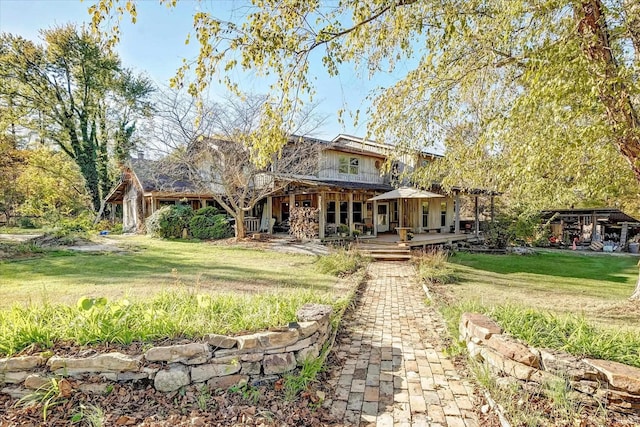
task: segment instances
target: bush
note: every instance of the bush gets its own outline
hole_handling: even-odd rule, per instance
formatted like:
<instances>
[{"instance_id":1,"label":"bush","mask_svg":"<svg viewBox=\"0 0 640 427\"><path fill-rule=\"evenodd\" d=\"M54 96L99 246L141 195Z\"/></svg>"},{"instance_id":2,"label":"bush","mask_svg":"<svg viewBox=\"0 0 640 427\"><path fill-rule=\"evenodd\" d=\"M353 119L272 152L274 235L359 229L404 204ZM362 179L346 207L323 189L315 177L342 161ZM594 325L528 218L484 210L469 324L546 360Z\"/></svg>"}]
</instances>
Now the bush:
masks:
<instances>
[{"instance_id":1,"label":"bush","mask_svg":"<svg viewBox=\"0 0 640 427\"><path fill-rule=\"evenodd\" d=\"M448 284L457 282L457 277L453 269L448 265L448 256L445 252L439 251L434 251L419 258L416 263L416 267L419 278L430 283L435 283Z\"/></svg>"},{"instance_id":2,"label":"bush","mask_svg":"<svg viewBox=\"0 0 640 427\"><path fill-rule=\"evenodd\" d=\"M191 234L194 238L203 239L221 239L230 237L233 235L233 231L224 214L219 214L217 209L213 207L205 207L195 212L193 217L190 219L189 224Z\"/></svg>"},{"instance_id":3,"label":"bush","mask_svg":"<svg viewBox=\"0 0 640 427\"><path fill-rule=\"evenodd\" d=\"M366 264L366 259L357 251L351 251L343 249L339 249L328 255L320 257L317 262L317 267L320 272L333 275L340 276L350 274L355 272Z\"/></svg>"},{"instance_id":4,"label":"bush","mask_svg":"<svg viewBox=\"0 0 640 427\"><path fill-rule=\"evenodd\" d=\"M38 228L37 224L29 217L21 217L19 221L19 227L23 229L34 229Z\"/></svg>"},{"instance_id":5,"label":"bush","mask_svg":"<svg viewBox=\"0 0 640 427\"><path fill-rule=\"evenodd\" d=\"M182 237L184 229L188 229L190 219L193 215L193 211L191 207L187 205L171 205L162 207L151 215L146 221L147 233L153 237L170 238L178 238Z\"/></svg>"}]
</instances>

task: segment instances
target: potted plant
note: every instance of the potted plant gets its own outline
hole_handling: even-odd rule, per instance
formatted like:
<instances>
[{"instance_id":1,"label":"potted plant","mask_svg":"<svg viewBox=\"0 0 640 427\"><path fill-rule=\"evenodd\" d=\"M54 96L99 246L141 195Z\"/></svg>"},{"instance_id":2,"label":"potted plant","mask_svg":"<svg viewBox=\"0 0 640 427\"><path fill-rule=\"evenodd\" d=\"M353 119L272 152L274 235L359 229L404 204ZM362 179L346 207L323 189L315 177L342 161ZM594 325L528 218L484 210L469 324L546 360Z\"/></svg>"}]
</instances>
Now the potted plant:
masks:
<instances>
[{"instance_id":1,"label":"potted plant","mask_svg":"<svg viewBox=\"0 0 640 427\"><path fill-rule=\"evenodd\" d=\"M338 229L338 233L339 233L341 237L346 237L349 232L349 230L348 226L344 224L340 224L337 229Z\"/></svg>"},{"instance_id":2,"label":"potted plant","mask_svg":"<svg viewBox=\"0 0 640 427\"><path fill-rule=\"evenodd\" d=\"M357 239L358 239L359 235L360 237L361 231L357 230L353 230L352 232L352 236Z\"/></svg>"}]
</instances>

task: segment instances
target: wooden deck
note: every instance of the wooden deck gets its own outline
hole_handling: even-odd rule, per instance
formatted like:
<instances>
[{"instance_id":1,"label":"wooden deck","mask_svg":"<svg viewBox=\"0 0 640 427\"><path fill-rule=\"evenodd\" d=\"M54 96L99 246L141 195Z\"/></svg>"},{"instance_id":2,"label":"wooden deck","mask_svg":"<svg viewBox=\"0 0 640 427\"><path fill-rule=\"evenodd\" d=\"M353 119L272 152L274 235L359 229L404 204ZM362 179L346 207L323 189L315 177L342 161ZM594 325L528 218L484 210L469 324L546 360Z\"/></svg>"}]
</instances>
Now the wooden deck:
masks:
<instances>
[{"instance_id":1,"label":"wooden deck","mask_svg":"<svg viewBox=\"0 0 640 427\"><path fill-rule=\"evenodd\" d=\"M451 244L455 242L466 241L475 242L480 241L482 237L478 237L474 234L464 233L433 233L415 234L412 240L402 242L397 234L393 233L384 233L374 237L370 237L366 236L359 239L363 244L397 245L402 247L417 248L434 245Z\"/></svg>"}]
</instances>

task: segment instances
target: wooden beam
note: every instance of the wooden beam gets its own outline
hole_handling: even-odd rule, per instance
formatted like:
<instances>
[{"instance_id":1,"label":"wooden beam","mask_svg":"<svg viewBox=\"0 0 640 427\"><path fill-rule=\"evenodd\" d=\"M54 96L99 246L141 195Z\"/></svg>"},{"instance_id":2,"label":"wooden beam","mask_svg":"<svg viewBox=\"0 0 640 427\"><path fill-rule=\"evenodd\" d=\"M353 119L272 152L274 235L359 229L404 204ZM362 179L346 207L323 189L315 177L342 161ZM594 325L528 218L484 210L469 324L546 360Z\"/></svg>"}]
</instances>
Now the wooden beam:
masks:
<instances>
[{"instance_id":1,"label":"wooden beam","mask_svg":"<svg viewBox=\"0 0 640 427\"><path fill-rule=\"evenodd\" d=\"M324 199L324 192L322 192L317 195L317 199L319 212L319 239L325 239L326 215L326 208Z\"/></svg>"},{"instance_id":2,"label":"wooden beam","mask_svg":"<svg viewBox=\"0 0 640 427\"><path fill-rule=\"evenodd\" d=\"M457 235L460 231L460 201L459 192L457 191L455 192L454 209L454 231Z\"/></svg>"},{"instance_id":3,"label":"wooden beam","mask_svg":"<svg viewBox=\"0 0 640 427\"><path fill-rule=\"evenodd\" d=\"M476 194L475 199L475 233L476 237L479 236L479 212L478 197Z\"/></svg>"}]
</instances>

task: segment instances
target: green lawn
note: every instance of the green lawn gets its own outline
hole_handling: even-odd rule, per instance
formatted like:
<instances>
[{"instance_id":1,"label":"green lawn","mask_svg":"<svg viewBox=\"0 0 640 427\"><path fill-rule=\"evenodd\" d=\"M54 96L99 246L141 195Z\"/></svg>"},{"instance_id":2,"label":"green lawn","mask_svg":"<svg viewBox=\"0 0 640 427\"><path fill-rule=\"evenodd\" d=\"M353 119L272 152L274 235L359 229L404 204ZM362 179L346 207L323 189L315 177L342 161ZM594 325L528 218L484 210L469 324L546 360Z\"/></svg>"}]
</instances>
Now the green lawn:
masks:
<instances>
[{"instance_id":1,"label":"green lawn","mask_svg":"<svg viewBox=\"0 0 640 427\"><path fill-rule=\"evenodd\" d=\"M177 288L198 289L202 292L222 292L251 293L292 289L309 289L321 292L332 292L336 283L335 277L317 272L314 264L315 257L286 254L234 246L213 245L201 242L167 241L138 236L134 237L113 236L119 245L127 250L122 253L82 253L67 251L57 251L19 260L0 261L0 307L6 307L17 302L38 302L43 301L73 303L82 295L105 296L111 300L125 295L133 297L147 297L160 291Z\"/></svg>"},{"instance_id":2,"label":"green lawn","mask_svg":"<svg viewBox=\"0 0 640 427\"><path fill-rule=\"evenodd\" d=\"M640 304L628 301L638 276L637 258L632 256L551 251L545 251L534 255L497 255L458 253L449 259L459 279L457 284L448 287L459 301L474 301L490 307L505 304L513 304L560 313L577 313L602 324L617 325L640 329Z\"/></svg>"}]
</instances>

